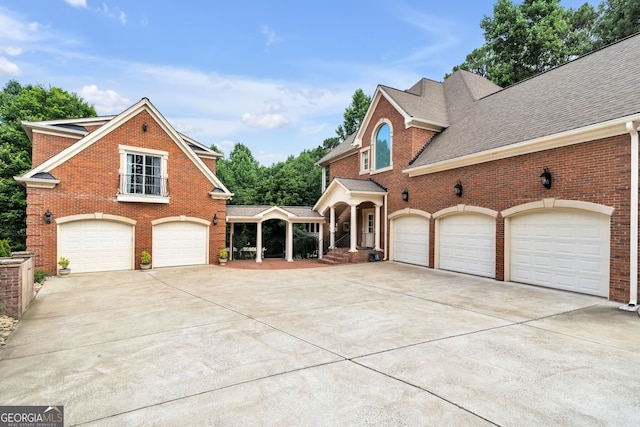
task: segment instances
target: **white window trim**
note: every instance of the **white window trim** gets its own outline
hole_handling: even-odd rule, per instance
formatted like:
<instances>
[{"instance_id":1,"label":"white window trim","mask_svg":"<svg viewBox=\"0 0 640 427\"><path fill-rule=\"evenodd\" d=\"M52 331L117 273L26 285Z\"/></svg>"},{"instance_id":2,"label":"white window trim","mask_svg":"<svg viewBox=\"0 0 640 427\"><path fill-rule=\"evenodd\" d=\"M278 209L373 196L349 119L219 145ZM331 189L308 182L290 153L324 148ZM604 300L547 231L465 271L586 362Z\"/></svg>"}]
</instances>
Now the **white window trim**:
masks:
<instances>
[{"instance_id":1,"label":"white window trim","mask_svg":"<svg viewBox=\"0 0 640 427\"><path fill-rule=\"evenodd\" d=\"M371 135L371 144L370 142L371 152L369 161L370 163L370 174L374 175L375 174L393 170L393 151L394 147L393 138L394 130L393 132L393 127L389 119L383 118L376 123L374 128L375 130ZM380 169L376 168L375 148L376 142L376 137L379 129L383 124L387 124L390 130L389 135L390 141L389 166Z\"/></svg>"},{"instance_id":2,"label":"white window trim","mask_svg":"<svg viewBox=\"0 0 640 427\"><path fill-rule=\"evenodd\" d=\"M161 157L162 178L169 180L168 179L168 161L169 153L165 151L146 148L123 145L119 145L120 165L119 173L122 177L126 172L127 154L138 154L151 155ZM169 204L170 199L169 197L159 196L144 196L137 194L117 194L116 200L122 202L151 203Z\"/></svg>"},{"instance_id":3,"label":"white window trim","mask_svg":"<svg viewBox=\"0 0 640 427\"><path fill-rule=\"evenodd\" d=\"M371 170L371 152L370 147L365 147L360 150L360 170L359 174L361 175L366 174L370 174ZM368 155L367 163L367 167L366 169L363 167L364 159L363 157L365 153Z\"/></svg>"}]
</instances>

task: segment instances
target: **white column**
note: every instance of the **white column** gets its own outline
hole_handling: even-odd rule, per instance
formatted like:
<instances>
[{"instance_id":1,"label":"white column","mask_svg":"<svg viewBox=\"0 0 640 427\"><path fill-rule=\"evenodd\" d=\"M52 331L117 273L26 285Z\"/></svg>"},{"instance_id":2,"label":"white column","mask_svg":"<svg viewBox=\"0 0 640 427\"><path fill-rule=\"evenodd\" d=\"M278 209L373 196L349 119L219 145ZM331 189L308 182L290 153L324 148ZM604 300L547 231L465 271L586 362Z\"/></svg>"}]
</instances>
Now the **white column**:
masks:
<instances>
[{"instance_id":1,"label":"white column","mask_svg":"<svg viewBox=\"0 0 640 427\"><path fill-rule=\"evenodd\" d=\"M334 250L335 246L335 225L336 227L335 218L335 207L331 206L333 207L330 207L330 244L329 248Z\"/></svg>"},{"instance_id":2,"label":"white column","mask_svg":"<svg viewBox=\"0 0 640 427\"><path fill-rule=\"evenodd\" d=\"M356 205L351 205L350 220L351 221L350 226L350 247L349 252L357 252L357 217L356 213L357 209Z\"/></svg>"},{"instance_id":3,"label":"white column","mask_svg":"<svg viewBox=\"0 0 640 427\"><path fill-rule=\"evenodd\" d=\"M293 225L291 222L287 222L286 237L287 241L286 246L286 254L287 262L293 262Z\"/></svg>"},{"instance_id":4,"label":"white column","mask_svg":"<svg viewBox=\"0 0 640 427\"><path fill-rule=\"evenodd\" d=\"M319 235L318 246L318 259L322 259L323 255L323 225L321 222L319 225L319 230L318 237Z\"/></svg>"},{"instance_id":5,"label":"white column","mask_svg":"<svg viewBox=\"0 0 640 427\"><path fill-rule=\"evenodd\" d=\"M375 241L375 245L374 248L377 252L381 250L380 245L380 217L381 205L377 204L375 206L374 225Z\"/></svg>"},{"instance_id":6,"label":"white column","mask_svg":"<svg viewBox=\"0 0 640 427\"><path fill-rule=\"evenodd\" d=\"M262 222L258 222L257 225L256 247L256 262L259 262L258 263L262 262Z\"/></svg>"},{"instance_id":7,"label":"white column","mask_svg":"<svg viewBox=\"0 0 640 427\"><path fill-rule=\"evenodd\" d=\"M229 260L233 260L234 254L233 247L234 227L234 223L230 223L230 234L229 253Z\"/></svg>"}]
</instances>

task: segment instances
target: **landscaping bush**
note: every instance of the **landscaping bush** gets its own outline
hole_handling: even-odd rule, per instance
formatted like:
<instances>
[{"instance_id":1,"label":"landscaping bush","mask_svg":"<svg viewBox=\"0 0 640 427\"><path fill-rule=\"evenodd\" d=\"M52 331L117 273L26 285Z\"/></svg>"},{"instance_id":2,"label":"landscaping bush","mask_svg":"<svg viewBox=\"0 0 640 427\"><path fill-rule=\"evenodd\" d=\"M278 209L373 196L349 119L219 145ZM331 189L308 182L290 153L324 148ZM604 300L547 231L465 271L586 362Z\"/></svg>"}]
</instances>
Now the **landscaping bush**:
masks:
<instances>
[{"instance_id":1,"label":"landscaping bush","mask_svg":"<svg viewBox=\"0 0 640 427\"><path fill-rule=\"evenodd\" d=\"M4 239L0 241L0 257L11 257L12 255L11 249L8 240Z\"/></svg>"},{"instance_id":2,"label":"landscaping bush","mask_svg":"<svg viewBox=\"0 0 640 427\"><path fill-rule=\"evenodd\" d=\"M43 283L49 275L48 273L42 270L36 269L34 272L34 282L39 283Z\"/></svg>"}]
</instances>

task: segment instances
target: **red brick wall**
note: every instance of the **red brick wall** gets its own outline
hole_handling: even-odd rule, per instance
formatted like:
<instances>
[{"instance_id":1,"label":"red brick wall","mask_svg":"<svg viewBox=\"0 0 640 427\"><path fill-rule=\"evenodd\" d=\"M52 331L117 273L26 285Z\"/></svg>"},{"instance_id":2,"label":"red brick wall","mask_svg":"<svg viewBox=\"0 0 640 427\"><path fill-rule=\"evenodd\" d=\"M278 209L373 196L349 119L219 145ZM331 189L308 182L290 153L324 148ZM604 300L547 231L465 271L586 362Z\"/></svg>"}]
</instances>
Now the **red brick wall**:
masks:
<instances>
[{"instance_id":1,"label":"red brick wall","mask_svg":"<svg viewBox=\"0 0 640 427\"><path fill-rule=\"evenodd\" d=\"M332 177L371 178L388 189L388 213L409 207L431 213L460 204L476 206L492 209L498 212L522 204L552 198L596 203L616 208L611 220L610 299L618 301L628 301L629 288L630 158L630 136L625 134L618 136L477 165L410 178L401 172L413 157L418 146L427 142L431 138L432 132L416 129L404 129L403 119L383 98L364 133L363 146L370 145L371 135L380 118L390 119L393 127L393 171L367 175L358 175L358 154L331 164ZM504 280L504 220L499 214L496 223L496 279ZM546 189L541 185L539 177L545 166L549 167L553 180L552 189ZM430 238L430 266L434 266L434 221L432 218ZM459 179L464 189L462 197L456 197L453 187ZM409 192L409 202L402 202L401 193L406 188Z\"/></svg>"},{"instance_id":2,"label":"red brick wall","mask_svg":"<svg viewBox=\"0 0 640 427\"><path fill-rule=\"evenodd\" d=\"M217 262L219 248L225 247L225 230L226 204L225 200L212 200L208 193L213 189L212 185L146 111L134 117L58 167L49 172L62 182L53 189L27 188L27 247L36 253L35 266L52 274L56 271L57 241L55 219L70 215L100 212L136 220L134 253L137 266L141 250L151 251L151 221L160 218L184 215L211 221L215 213L220 220L217 226L210 225L209 263ZM116 200L119 180L120 158L118 145L155 149L168 152L168 182L170 193L170 204L120 202ZM44 224L43 215L46 210L53 212L54 220L51 224ZM148 125L147 132L142 132L142 125L145 121ZM34 139L38 139L41 135L34 135ZM35 146L39 146L40 141L36 141Z\"/></svg>"},{"instance_id":3,"label":"red brick wall","mask_svg":"<svg viewBox=\"0 0 640 427\"><path fill-rule=\"evenodd\" d=\"M37 132L33 132L32 147L32 167L35 168L48 159L78 141L79 139L70 138L39 133Z\"/></svg>"}]
</instances>

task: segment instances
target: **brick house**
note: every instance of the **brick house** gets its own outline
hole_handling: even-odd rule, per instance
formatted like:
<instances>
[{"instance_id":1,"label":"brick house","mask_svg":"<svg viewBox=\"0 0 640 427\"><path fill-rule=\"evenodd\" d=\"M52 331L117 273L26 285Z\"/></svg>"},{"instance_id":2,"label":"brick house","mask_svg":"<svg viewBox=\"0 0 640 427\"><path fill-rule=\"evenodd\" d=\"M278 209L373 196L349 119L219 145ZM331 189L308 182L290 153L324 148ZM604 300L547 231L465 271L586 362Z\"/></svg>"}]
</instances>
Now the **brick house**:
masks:
<instances>
[{"instance_id":1,"label":"brick house","mask_svg":"<svg viewBox=\"0 0 640 427\"><path fill-rule=\"evenodd\" d=\"M634 36L510 87L503 89L475 74L460 70L441 83L423 78L407 91L379 85L360 129L319 162L325 173L328 167L330 181L314 208L329 220L328 244L332 247L339 235L349 231L349 251L365 248L380 250L385 259L508 281L530 284L601 296L636 307L638 284L638 128L640 124L640 72L640 36Z\"/></svg>"},{"instance_id":2,"label":"brick house","mask_svg":"<svg viewBox=\"0 0 640 427\"><path fill-rule=\"evenodd\" d=\"M27 247L36 253L35 267L53 274L57 268L57 260L61 257L69 258L73 272L107 271L138 268L141 250L150 251L154 267L215 263L218 257L218 250L225 246L225 224L226 202L232 195L216 176L216 161L221 155L175 130L148 99L144 98L122 113L114 116L22 123L33 145L32 169L16 179L27 188Z\"/></svg>"}]
</instances>

